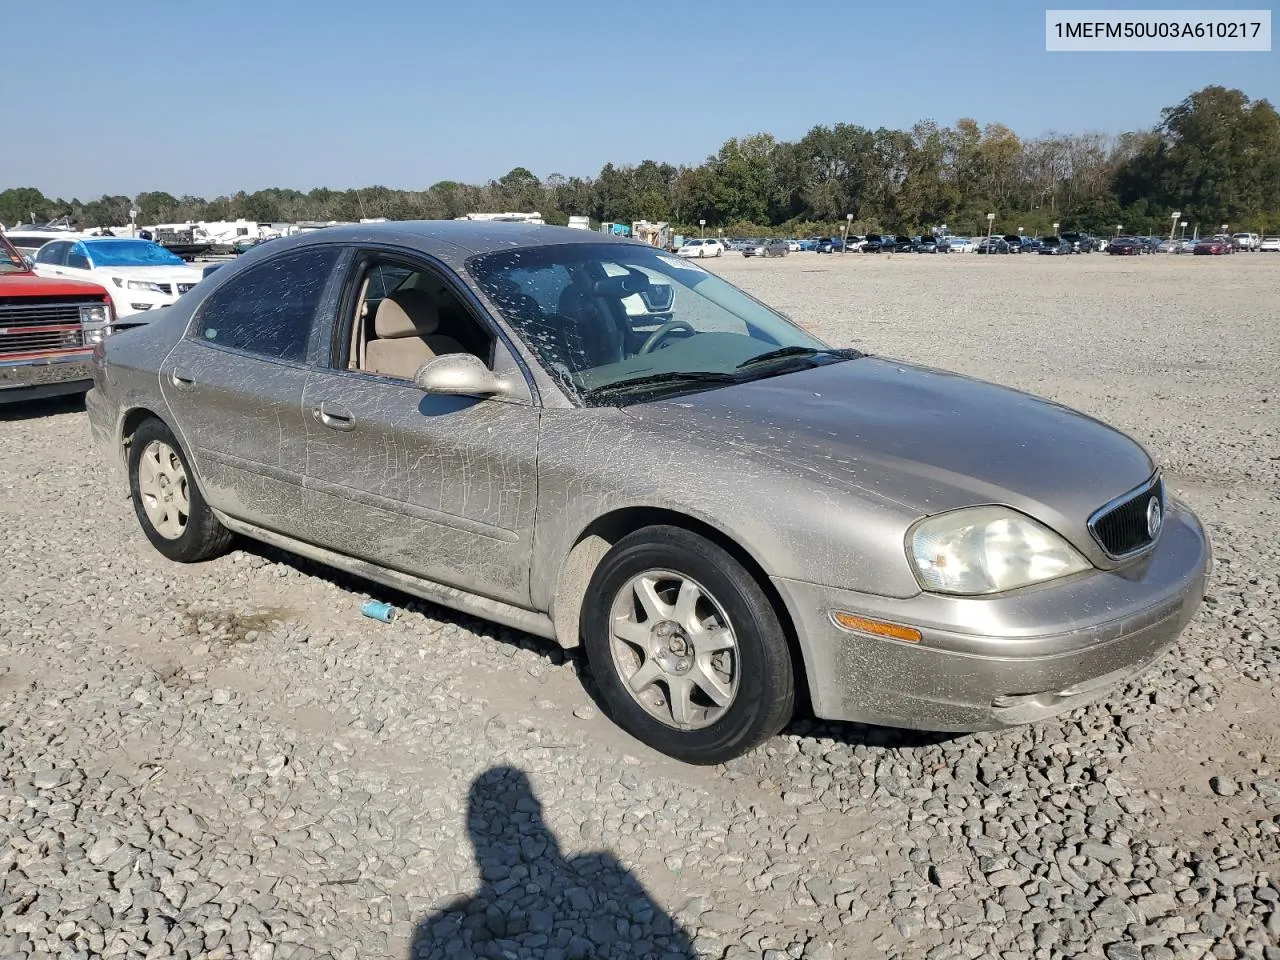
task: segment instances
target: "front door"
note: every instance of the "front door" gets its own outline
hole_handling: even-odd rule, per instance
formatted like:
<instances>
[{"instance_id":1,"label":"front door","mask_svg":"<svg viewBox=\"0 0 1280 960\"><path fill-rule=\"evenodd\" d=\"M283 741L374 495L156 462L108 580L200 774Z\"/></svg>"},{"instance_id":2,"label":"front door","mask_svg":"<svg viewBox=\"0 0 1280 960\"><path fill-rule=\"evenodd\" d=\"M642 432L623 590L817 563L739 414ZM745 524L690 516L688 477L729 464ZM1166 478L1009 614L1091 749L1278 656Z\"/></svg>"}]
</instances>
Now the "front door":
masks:
<instances>
[{"instance_id":1,"label":"front door","mask_svg":"<svg viewBox=\"0 0 1280 960\"><path fill-rule=\"evenodd\" d=\"M327 293L330 277L341 250L335 246L319 246L275 257L242 272L216 289L197 310L187 336L180 340L161 366L160 384L183 445L193 459L204 495L213 507L239 519L285 533L299 534L303 511L302 488L307 435L302 413L302 398L308 370L313 320Z\"/></svg>"},{"instance_id":2,"label":"front door","mask_svg":"<svg viewBox=\"0 0 1280 960\"><path fill-rule=\"evenodd\" d=\"M539 410L529 396L500 399L423 394L408 378L420 360L444 353L473 352L494 369L510 370L515 362L462 288L431 264L377 251L365 251L356 256L336 323L330 365L318 364L306 381L302 403L308 436L306 448L306 495L316 537L332 549L464 590L519 605L529 604L529 575L536 499ZM412 319L401 309L399 328L389 321L382 300L401 296L405 307L423 312Z\"/></svg>"}]
</instances>

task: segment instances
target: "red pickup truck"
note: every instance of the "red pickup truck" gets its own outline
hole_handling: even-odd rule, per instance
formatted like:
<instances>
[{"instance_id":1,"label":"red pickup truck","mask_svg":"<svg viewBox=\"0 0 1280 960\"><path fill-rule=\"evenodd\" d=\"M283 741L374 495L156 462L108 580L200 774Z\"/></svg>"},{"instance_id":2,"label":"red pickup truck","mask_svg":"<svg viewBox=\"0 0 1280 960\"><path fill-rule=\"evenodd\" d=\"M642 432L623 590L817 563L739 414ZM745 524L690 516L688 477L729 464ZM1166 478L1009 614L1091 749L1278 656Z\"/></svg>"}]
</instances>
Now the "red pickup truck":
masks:
<instances>
[{"instance_id":1,"label":"red pickup truck","mask_svg":"<svg viewBox=\"0 0 1280 960\"><path fill-rule=\"evenodd\" d=\"M94 346L103 340L115 318L108 292L97 284L36 276L20 253L0 233L0 404L63 394L83 393L92 386L91 358Z\"/></svg>"}]
</instances>

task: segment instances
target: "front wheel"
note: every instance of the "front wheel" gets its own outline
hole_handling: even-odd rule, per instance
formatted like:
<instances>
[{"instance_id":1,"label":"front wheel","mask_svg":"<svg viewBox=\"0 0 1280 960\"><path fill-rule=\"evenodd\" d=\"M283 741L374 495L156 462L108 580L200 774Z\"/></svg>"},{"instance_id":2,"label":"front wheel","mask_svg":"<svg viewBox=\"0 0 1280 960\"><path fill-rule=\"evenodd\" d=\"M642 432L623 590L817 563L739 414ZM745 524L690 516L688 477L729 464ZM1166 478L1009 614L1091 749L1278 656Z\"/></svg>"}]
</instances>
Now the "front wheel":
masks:
<instances>
[{"instance_id":1,"label":"front wheel","mask_svg":"<svg viewBox=\"0 0 1280 960\"><path fill-rule=\"evenodd\" d=\"M695 765L721 763L743 754L778 733L791 717L795 700L795 678L787 641L774 609L758 583L731 554L709 540L676 526L653 526L623 537L604 557L594 575L583 606L583 642L592 673L609 714L622 728L655 749Z\"/></svg>"},{"instance_id":2,"label":"front wheel","mask_svg":"<svg viewBox=\"0 0 1280 960\"><path fill-rule=\"evenodd\" d=\"M128 452L130 490L137 517L144 533L156 549L167 558L180 562L197 562L209 559L225 551L232 534L222 526L206 503L195 482L184 452L168 427L154 417L143 422L133 433Z\"/></svg>"}]
</instances>

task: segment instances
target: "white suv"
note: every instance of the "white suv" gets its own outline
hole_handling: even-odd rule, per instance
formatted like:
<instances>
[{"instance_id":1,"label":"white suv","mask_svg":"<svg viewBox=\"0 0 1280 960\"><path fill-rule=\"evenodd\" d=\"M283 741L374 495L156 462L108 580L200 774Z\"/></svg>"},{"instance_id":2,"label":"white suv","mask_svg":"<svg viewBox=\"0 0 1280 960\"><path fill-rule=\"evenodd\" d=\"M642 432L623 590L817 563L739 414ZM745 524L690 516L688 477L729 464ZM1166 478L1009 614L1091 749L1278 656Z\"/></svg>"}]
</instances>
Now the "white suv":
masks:
<instances>
[{"instance_id":1,"label":"white suv","mask_svg":"<svg viewBox=\"0 0 1280 960\"><path fill-rule=\"evenodd\" d=\"M722 243L717 239L703 239L695 238L686 241L677 251L678 256L689 258L719 257L723 255L725 249Z\"/></svg>"},{"instance_id":2,"label":"white suv","mask_svg":"<svg viewBox=\"0 0 1280 960\"><path fill-rule=\"evenodd\" d=\"M1239 249L1244 250L1255 251L1259 248L1260 242L1259 234L1243 232L1232 234L1232 237Z\"/></svg>"}]
</instances>

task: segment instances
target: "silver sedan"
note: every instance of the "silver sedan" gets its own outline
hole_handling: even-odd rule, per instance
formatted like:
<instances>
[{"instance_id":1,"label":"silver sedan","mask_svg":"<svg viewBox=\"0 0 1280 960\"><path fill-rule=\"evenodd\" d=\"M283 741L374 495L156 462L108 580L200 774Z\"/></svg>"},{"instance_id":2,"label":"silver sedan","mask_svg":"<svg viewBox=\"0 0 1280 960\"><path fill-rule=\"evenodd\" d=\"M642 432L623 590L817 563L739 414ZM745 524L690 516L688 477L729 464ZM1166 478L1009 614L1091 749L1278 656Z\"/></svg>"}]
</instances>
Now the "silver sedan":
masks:
<instances>
[{"instance_id":1,"label":"silver sedan","mask_svg":"<svg viewBox=\"0 0 1280 960\"><path fill-rule=\"evenodd\" d=\"M753 241L742 248L743 257L786 257L790 251L789 243L785 240L779 239L763 239L757 241Z\"/></svg>"},{"instance_id":2,"label":"silver sedan","mask_svg":"<svg viewBox=\"0 0 1280 960\"><path fill-rule=\"evenodd\" d=\"M90 424L107 461L123 469L142 532L166 558L197 563L230 547L234 534L267 542L377 582L571 646L581 645L610 716L646 744L693 763L723 762L766 740L787 724L802 691L817 717L959 732L1030 722L1081 705L1133 677L1169 648L1202 600L1209 542L1193 512L1168 494L1157 466L1136 441L1086 416L1007 388L825 344L699 265L648 246L565 228L438 221L336 227L258 247L210 276L146 327L107 337L95 352Z\"/></svg>"}]
</instances>

